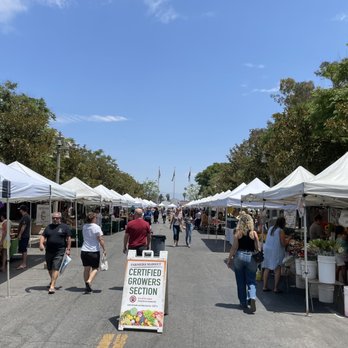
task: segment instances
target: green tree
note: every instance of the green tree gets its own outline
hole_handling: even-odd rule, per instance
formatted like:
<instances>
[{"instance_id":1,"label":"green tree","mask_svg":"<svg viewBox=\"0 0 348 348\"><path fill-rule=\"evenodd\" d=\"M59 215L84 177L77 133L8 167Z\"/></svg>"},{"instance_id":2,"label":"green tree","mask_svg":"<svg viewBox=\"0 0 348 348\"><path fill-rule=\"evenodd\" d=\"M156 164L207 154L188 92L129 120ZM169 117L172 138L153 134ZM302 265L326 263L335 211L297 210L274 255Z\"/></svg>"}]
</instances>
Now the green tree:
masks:
<instances>
[{"instance_id":1,"label":"green tree","mask_svg":"<svg viewBox=\"0 0 348 348\"><path fill-rule=\"evenodd\" d=\"M39 170L44 174L44 169L52 164L49 155L50 155L54 140L55 131L49 127L49 121L55 119L54 114L48 109L44 100L32 98L24 94L17 94L17 84L9 81L0 86L0 155L1 161L8 163L18 161L35 170Z\"/></svg>"},{"instance_id":2,"label":"green tree","mask_svg":"<svg viewBox=\"0 0 348 348\"><path fill-rule=\"evenodd\" d=\"M145 195L141 198L144 198L148 200L152 200L153 202L157 202L159 195L159 190L157 182L153 180L147 180L142 183L144 194Z\"/></svg>"},{"instance_id":3,"label":"green tree","mask_svg":"<svg viewBox=\"0 0 348 348\"><path fill-rule=\"evenodd\" d=\"M203 197L199 192L200 192L200 186L196 184L191 184L186 188L187 198L189 201L196 200L197 200Z\"/></svg>"}]
</instances>

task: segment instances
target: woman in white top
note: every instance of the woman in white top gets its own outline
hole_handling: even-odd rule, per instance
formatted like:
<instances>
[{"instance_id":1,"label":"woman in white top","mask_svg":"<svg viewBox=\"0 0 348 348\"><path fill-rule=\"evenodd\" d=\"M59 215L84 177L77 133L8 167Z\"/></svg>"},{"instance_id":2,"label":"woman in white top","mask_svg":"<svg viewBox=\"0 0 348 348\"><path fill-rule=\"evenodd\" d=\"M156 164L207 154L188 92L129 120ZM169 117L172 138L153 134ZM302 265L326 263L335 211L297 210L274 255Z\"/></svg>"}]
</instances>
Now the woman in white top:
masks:
<instances>
[{"instance_id":1,"label":"woman in white top","mask_svg":"<svg viewBox=\"0 0 348 348\"><path fill-rule=\"evenodd\" d=\"M99 225L96 224L97 214L93 212L87 213L86 224L84 224L82 233L83 235L83 244L81 250L81 258L84 268L84 279L86 288L85 291L87 293L91 293L92 291L91 285L97 273L99 267L100 261L100 246L102 247L104 255L106 255L105 243L103 237L103 233Z\"/></svg>"}]
</instances>

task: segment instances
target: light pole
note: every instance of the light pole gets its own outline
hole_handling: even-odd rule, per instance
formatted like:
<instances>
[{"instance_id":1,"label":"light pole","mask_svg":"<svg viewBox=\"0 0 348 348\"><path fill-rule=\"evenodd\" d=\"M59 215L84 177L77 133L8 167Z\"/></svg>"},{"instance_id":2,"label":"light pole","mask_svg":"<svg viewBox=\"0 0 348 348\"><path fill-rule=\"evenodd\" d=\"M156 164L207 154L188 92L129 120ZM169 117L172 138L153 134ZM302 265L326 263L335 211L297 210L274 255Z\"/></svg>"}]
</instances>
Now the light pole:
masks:
<instances>
[{"instance_id":1,"label":"light pole","mask_svg":"<svg viewBox=\"0 0 348 348\"><path fill-rule=\"evenodd\" d=\"M64 137L63 137L61 132L59 132L56 141L56 178L55 180L59 185L60 181L61 159L61 156L62 152L67 151L71 145L67 140L66 142ZM58 211L58 202L54 202L54 211ZM68 152L65 157L69 157Z\"/></svg>"},{"instance_id":2,"label":"light pole","mask_svg":"<svg viewBox=\"0 0 348 348\"><path fill-rule=\"evenodd\" d=\"M61 152L64 146L64 139L60 131L59 133L56 142L56 149L57 153L56 164L56 183L60 184L59 183L60 179L61 159Z\"/></svg>"}]
</instances>

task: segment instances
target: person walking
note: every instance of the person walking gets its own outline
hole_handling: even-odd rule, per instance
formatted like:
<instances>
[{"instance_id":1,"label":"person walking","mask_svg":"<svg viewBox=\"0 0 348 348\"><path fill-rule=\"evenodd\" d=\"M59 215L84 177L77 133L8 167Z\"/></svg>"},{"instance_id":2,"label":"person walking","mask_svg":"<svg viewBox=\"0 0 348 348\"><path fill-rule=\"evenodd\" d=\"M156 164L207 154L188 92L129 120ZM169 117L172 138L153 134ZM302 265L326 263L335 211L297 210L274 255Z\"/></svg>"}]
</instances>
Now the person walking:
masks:
<instances>
[{"instance_id":1,"label":"person walking","mask_svg":"<svg viewBox=\"0 0 348 348\"><path fill-rule=\"evenodd\" d=\"M252 217L243 211L240 215L239 221L237 225L233 243L227 261L228 267L232 267L232 259L233 262L240 305L246 313L254 313L256 310L256 278L257 264L253 257L252 257L255 252L260 250L260 247L257 233L254 230L254 223ZM250 307L247 306L249 302Z\"/></svg>"},{"instance_id":2,"label":"person walking","mask_svg":"<svg viewBox=\"0 0 348 348\"><path fill-rule=\"evenodd\" d=\"M134 219L127 224L125 232L124 239L123 253L127 253L127 250L136 250L136 256L142 256L142 250L148 250L150 245L151 229L149 223L143 219L143 210L140 208L136 208L134 214Z\"/></svg>"},{"instance_id":3,"label":"person walking","mask_svg":"<svg viewBox=\"0 0 348 348\"><path fill-rule=\"evenodd\" d=\"M153 215L151 209L152 208L147 208L143 214L144 218L145 221L148 222L151 227L152 215Z\"/></svg>"},{"instance_id":4,"label":"person walking","mask_svg":"<svg viewBox=\"0 0 348 348\"><path fill-rule=\"evenodd\" d=\"M28 207L25 205L20 205L19 210L22 216L22 217L19 223L18 232L18 252L22 254L22 259L21 263L17 268L17 270L22 270L27 268L27 249L30 237L30 231L31 219L28 213Z\"/></svg>"},{"instance_id":5,"label":"person walking","mask_svg":"<svg viewBox=\"0 0 348 348\"><path fill-rule=\"evenodd\" d=\"M154 224L158 223L159 213L159 211L157 207L155 207L154 210L153 214L154 220Z\"/></svg>"},{"instance_id":6,"label":"person walking","mask_svg":"<svg viewBox=\"0 0 348 348\"><path fill-rule=\"evenodd\" d=\"M187 247L190 248L191 244L192 236L193 225L192 221L193 221L192 217L188 214L189 215L186 215L184 220L185 222L185 229L186 233L185 239Z\"/></svg>"},{"instance_id":7,"label":"person walking","mask_svg":"<svg viewBox=\"0 0 348 348\"><path fill-rule=\"evenodd\" d=\"M181 210L180 208L177 208L171 220L170 225L170 229L173 229L173 238L174 242L173 246L175 247L178 246L179 239L179 235L181 231L181 228L183 224L183 220Z\"/></svg>"},{"instance_id":8,"label":"person walking","mask_svg":"<svg viewBox=\"0 0 348 348\"><path fill-rule=\"evenodd\" d=\"M166 210L164 207L162 211L162 216L163 224L167 223L166 222L166 217L167 215Z\"/></svg>"},{"instance_id":9,"label":"person walking","mask_svg":"<svg viewBox=\"0 0 348 348\"><path fill-rule=\"evenodd\" d=\"M84 271L83 276L85 284L85 293L89 294L93 292L91 285L97 274L98 269L100 264L100 246L103 250L104 257L106 255L106 251L105 242L103 238L103 233L100 226L97 223L97 213L93 212L89 212L86 217L86 222L83 226L82 235L83 233L83 244L81 248L81 257L82 263L84 267Z\"/></svg>"},{"instance_id":10,"label":"person walking","mask_svg":"<svg viewBox=\"0 0 348 348\"><path fill-rule=\"evenodd\" d=\"M48 293L50 294L54 294L56 289L56 282L59 275L59 271L63 258L65 254L70 255L71 243L71 231L68 225L61 222L62 214L59 212L54 212L52 215L52 223L47 226L44 231L40 237L39 248L42 251L46 249L45 256L47 267L48 272L50 277L50 281Z\"/></svg>"},{"instance_id":11,"label":"person walking","mask_svg":"<svg viewBox=\"0 0 348 348\"><path fill-rule=\"evenodd\" d=\"M1 230L0 249L2 249L2 255L0 272L6 272L7 249L9 247L7 239L7 225L10 224L10 229L11 227L11 223L12 222L7 219L6 211L2 211L0 212Z\"/></svg>"},{"instance_id":12,"label":"person walking","mask_svg":"<svg viewBox=\"0 0 348 348\"><path fill-rule=\"evenodd\" d=\"M283 291L279 289L279 284L281 276L281 267L283 260L285 256L285 248L288 243L284 230L286 223L285 217L278 217L276 221L275 225L270 227L267 234L266 241L263 245L264 256L264 260L262 266L264 268L263 275L263 291L271 291L268 287L268 279L270 271L274 271L274 282L273 293L280 293Z\"/></svg>"}]
</instances>

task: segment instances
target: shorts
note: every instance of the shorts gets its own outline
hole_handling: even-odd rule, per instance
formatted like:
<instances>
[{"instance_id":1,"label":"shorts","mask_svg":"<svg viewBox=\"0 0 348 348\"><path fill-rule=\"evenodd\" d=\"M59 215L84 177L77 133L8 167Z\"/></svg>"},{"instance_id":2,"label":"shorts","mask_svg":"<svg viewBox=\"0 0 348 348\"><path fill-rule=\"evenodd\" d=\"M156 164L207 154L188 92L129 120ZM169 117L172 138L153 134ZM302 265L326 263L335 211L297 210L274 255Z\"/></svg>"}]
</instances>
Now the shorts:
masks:
<instances>
[{"instance_id":1,"label":"shorts","mask_svg":"<svg viewBox=\"0 0 348 348\"><path fill-rule=\"evenodd\" d=\"M18 243L18 253L26 253L27 251L28 244L29 242L29 238L21 238Z\"/></svg>"},{"instance_id":2,"label":"shorts","mask_svg":"<svg viewBox=\"0 0 348 348\"><path fill-rule=\"evenodd\" d=\"M100 260L100 251L94 252L85 251L81 251L81 259L84 267L92 267L90 268L95 269L99 268Z\"/></svg>"},{"instance_id":3,"label":"shorts","mask_svg":"<svg viewBox=\"0 0 348 348\"><path fill-rule=\"evenodd\" d=\"M54 270L58 271L61 265L65 252L65 248L63 249L58 250L60 251L52 252L47 252L46 250L45 260L46 258L47 270L49 271Z\"/></svg>"},{"instance_id":4,"label":"shorts","mask_svg":"<svg viewBox=\"0 0 348 348\"><path fill-rule=\"evenodd\" d=\"M142 251L144 250L148 250L148 247L146 246L138 246L136 247L129 247L128 250L136 250L136 256L142 256Z\"/></svg>"}]
</instances>

